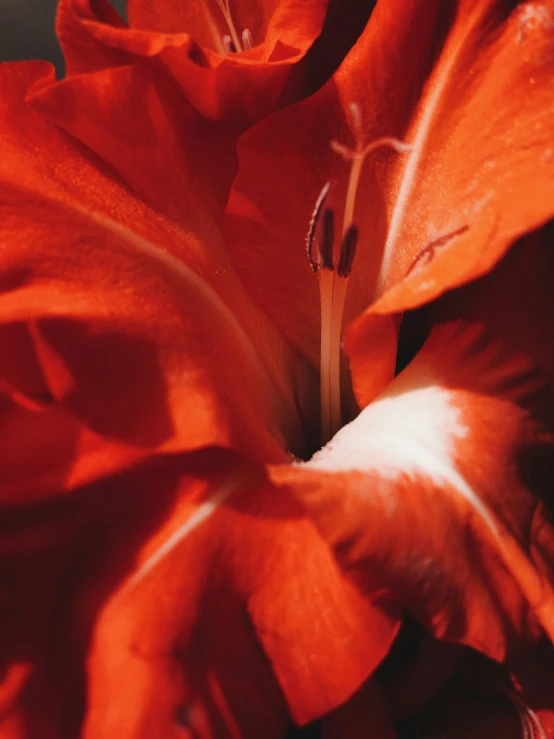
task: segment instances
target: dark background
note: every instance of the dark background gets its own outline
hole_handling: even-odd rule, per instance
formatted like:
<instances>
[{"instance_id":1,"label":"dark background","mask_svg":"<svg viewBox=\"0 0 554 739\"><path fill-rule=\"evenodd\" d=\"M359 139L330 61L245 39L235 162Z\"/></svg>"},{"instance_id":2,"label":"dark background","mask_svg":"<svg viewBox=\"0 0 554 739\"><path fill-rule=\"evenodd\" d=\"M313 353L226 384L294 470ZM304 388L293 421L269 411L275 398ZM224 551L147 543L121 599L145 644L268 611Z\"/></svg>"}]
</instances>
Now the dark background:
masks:
<instances>
[{"instance_id":1,"label":"dark background","mask_svg":"<svg viewBox=\"0 0 554 739\"><path fill-rule=\"evenodd\" d=\"M54 22L57 0L0 0L0 61L28 59L46 59L52 61L60 73L63 69L62 55L55 37ZM111 0L118 11L123 15L125 6L125 0Z\"/></svg>"}]
</instances>

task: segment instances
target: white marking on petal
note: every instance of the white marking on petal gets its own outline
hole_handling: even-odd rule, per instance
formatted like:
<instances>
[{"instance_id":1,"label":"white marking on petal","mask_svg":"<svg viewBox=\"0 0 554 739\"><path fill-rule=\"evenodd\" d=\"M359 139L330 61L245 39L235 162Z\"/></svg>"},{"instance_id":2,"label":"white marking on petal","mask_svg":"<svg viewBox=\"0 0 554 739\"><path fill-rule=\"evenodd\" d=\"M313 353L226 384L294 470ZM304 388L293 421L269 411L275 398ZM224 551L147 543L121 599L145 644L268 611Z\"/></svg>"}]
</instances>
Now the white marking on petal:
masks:
<instances>
[{"instance_id":1,"label":"white marking on petal","mask_svg":"<svg viewBox=\"0 0 554 739\"><path fill-rule=\"evenodd\" d=\"M395 446L398 442L406 450L421 448L431 450L439 463L450 465L454 439L465 438L468 429L460 422L460 410L451 403L451 392L442 388L429 370L421 368L415 373L410 366L353 421L341 429L331 441L308 462L311 466L332 471L356 469L366 470L375 463L381 473L388 478L395 478L401 473L419 470L420 465L417 461L404 465L404 456L396 452ZM412 450L408 455L413 461L415 455Z\"/></svg>"},{"instance_id":2,"label":"white marking on petal","mask_svg":"<svg viewBox=\"0 0 554 739\"><path fill-rule=\"evenodd\" d=\"M338 432L332 440L307 463L308 467L330 472L353 471L369 472L373 470L386 480L397 480L404 475L424 477L441 489L446 483L462 495L487 523L492 532L497 531L494 521L476 493L456 468L454 456L456 441L468 436L468 429L461 420L461 411L453 404L453 393L441 386L430 370L421 367L416 371L409 368L353 421Z\"/></svg>"},{"instance_id":3,"label":"white marking on petal","mask_svg":"<svg viewBox=\"0 0 554 739\"><path fill-rule=\"evenodd\" d=\"M445 499L454 494L463 497L479 517L493 538L496 548L549 637L554 640L554 592L536 569L534 564L515 541L501 531L501 527L478 495L456 468L455 461L456 441L467 437L472 430L462 422L462 412L454 403L455 392L441 385L441 379L432 372L430 367L420 363L418 367L412 364L398 376L386 391L360 413L357 418L338 432L333 439L308 462L304 466L329 473L358 472L377 475L386 480L399 481L406 475L430 480L436 485L436 495ZM379 485L379 496L389 496L387 503L388 515L393 516L399 503L393 483L389 492ZM359 495L375 495L372 485L357 485Z\"/></svg>"},{"instance_id":4,"label":"white marking on petal","mask_svg":"<svg viewBox=\"0 0 554 739\"><path fill-rule=\"evenodd\" d=\"M525 32L534 30L538 28L549 29L554 28L554 17L551 8L541 2L530 2L522 6L519 16L520 32L519 42L522 42L525 38Z\"/></svg>"}]
</instances>

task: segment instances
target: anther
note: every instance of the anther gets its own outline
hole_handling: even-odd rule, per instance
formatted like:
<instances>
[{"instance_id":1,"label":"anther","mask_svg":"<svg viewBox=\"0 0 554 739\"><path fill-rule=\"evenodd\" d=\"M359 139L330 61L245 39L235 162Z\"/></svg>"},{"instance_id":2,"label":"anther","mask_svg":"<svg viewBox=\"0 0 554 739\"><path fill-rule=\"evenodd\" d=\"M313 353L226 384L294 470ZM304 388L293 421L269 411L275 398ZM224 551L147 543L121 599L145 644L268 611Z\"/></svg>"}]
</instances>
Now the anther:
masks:
<instances>
[{"instance_id":1,"label":"anther","mask_svg":"<svg viewBox=\"0 0 554 739\"><path fill-rule=\"evenodd\" d=\"M236 53L236 49L234 45L230 35L228 34L227 34L223 36L223 44L225 51L226 54L228 55L232 53Z\"/></svg>"},{"instance_id":2,"label":"anther","mask_svg":"<svg viewBox=\"0 0 554 739\"><path fill-rule=\"evenodd\" d=\"M322 215L322 230L320 247L321 263L321 268L333 271L334 222L335 224L334 214L333 210L326 208Z\"/></svg>"},{"instance_id":3,"label":"anther","mask_svg":"<svg viewBox=\"0 0 554 739\"><path fill-rule=\"evenodd\" d=\"M339 251L334 249L335 212L325 204L329 194L330 184L325 185L318 198L310 223L307 241L308 254L312 268L318 273L320 296L321 320L320 361L321 439L323 445L327 443L342 425L341 388L341 347L342 325L348 280L353 264L360 231L354 221L355 204L364 163L368 155L379 147L389 147L400 153L411 151L411 146L392 137L385 136L364 144L362 111L358 103L351 103L348 108L349 124L355 143L354 148L334 140L330 141L331 149L350 165L340 227L341 239Z\"/></svg>"},{"instance_id":4,"label":"anther","mask_svg":"<svg viewBox=\"0 0 554 739\"><path fill-rule=\"evenodd\" d=\"M306 239L307 254L313 271L316 272L322 268L321 252L319 246L317 237L318 226L320 218L330 187L331 182L327 182L323 187L318 197L310 220L308 233Z\"/></svg>"},{"instance_id":5,"label":"anther","mask_svg":"<svg viewBox=\"0 0 554 739\"><path fill-rule=\"evenodd\" d=\"M353 223L349 225L342 238L339 261L337 269L337 273L339 277L348 277L351 272L359 236L359 230L356 224Z\"/></svg>"},{"instance_id":6,"label":"anther","mask_svg":"<svg viewBox=\"0 0 554 739\"><path fill-rule=\"evenodd\" d=\"M248 28L245 28L242 32L241 36L244 50L249 50L253 48L253 41L252 36Z\"/></svg>"}]
</instances>

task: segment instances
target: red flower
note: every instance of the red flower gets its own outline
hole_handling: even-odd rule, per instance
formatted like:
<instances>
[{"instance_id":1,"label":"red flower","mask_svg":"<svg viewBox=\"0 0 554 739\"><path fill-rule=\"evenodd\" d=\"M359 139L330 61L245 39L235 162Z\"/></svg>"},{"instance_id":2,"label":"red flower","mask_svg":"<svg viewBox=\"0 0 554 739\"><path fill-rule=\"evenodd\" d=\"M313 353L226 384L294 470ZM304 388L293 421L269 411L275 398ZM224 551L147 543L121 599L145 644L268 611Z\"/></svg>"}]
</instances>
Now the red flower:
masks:
<instances>
[{"instance_id":1,"label":"red flower","mask_svg":"<svg viewBox=\"0 0 554 739\"><path fill-rule=\"evenodd\" d=\"M240 124L257 120L276 108L301 97L333 71L363 26L370 8L357 8L357 2L345 7L333 0L323 27L329 0L262 0L258 2L218 0L209 0L192 3L156 2L152 0L130 0L128 7L130 30L121 20L106 0L61 0L58 15L58 35L66 56L68 75L127 65L129 60L140 58L159 73L161 68L194 106L208 118L233 120ZM312 52L305 56L323 28L323 32ZM233 53L240 46L240 53Z\"/></svg>"},{"instance_id":2,"label":"red flower","mask_svg":"<svg viewBox=\"0 0 554 739\"><path fill-rule=\"evenodd\" d=\"M363 33L334 76L315 95L244 128L311 88L305 75L326 45L305 54L322 26L325 7L289 1L247 17L246 3L231 10L224 2L204 17L169 4L131 3L127 29L103 1L62 0L58 25L68 64L68 77L58 83L44 63L5 65L1 75L0 357L2 506L0 617L3 621L5 677L0 693L2 730L7 737L56 737L283 736L291 720L301 724L324 715L326 737L394 736L394 728L444 735L472 703L461 699L469 666L538 732L535 710L546 708L521 661L554 632L551 507L554 355L548 342L552 311L549 220L554 212L553 142L554 3L459 0L456 4L379 0ZM422 644L436 646L437 681L419 677ZM507 664L509 683L475 651ZM421 715L430 700L452 706L452 712ZM236 51L246 27L256 48ZM420 624L407 642L402 635L413 619ZM416 664L396 665L396 649ZM320 435L327 444L308 461ZM378 671L403 623L398 643Z\"/></svg>"}]
</instances>

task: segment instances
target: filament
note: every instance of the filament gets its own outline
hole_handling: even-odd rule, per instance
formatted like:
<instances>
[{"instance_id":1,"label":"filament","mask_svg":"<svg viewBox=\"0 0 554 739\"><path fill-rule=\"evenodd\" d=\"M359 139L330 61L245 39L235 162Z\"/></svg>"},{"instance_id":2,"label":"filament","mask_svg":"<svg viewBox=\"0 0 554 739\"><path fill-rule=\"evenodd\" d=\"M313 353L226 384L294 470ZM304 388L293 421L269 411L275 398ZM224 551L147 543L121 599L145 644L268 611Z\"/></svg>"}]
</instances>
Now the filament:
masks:
<instances>
[{"instance_id":1,"label":"filament","mask_svg":"<svg viewBox=\"0 0 554 739\"><path fill-rule=\"evenodd\" d=\"M244 51L242 43L235 26L232 17L229 5L229 0L215 0L222 14L228 28L232 44L236 52L240 52Z\"/></svg>"},{"instance_id":2,"label":"filament","mask_svg":"<svg viewBox=\"0 0 554 739\"><path fill-rule=\"evenodd\" d=\"M352 127L356 144L354 149L336 141L331 141L331 149L350 164L341 228L339 254L334 254L330 239L334 237L334 220L329 216L334 212L324 204L329 195L330 183L326 184L316 202L307 239L308 253L313 269L319 273L320 304L321 312L320 375L321 440L322 446L326 444L342 426L341 381L341 343L343 318L348 282L359 234L354 218L356 200L363 166L367 156L378 147L387 146L399 152L411 151L411 147L392 137L381 137L364 146L362 142L362 118L359 106L353 102L349 107Z\"/></svg>"}]
</instances>

